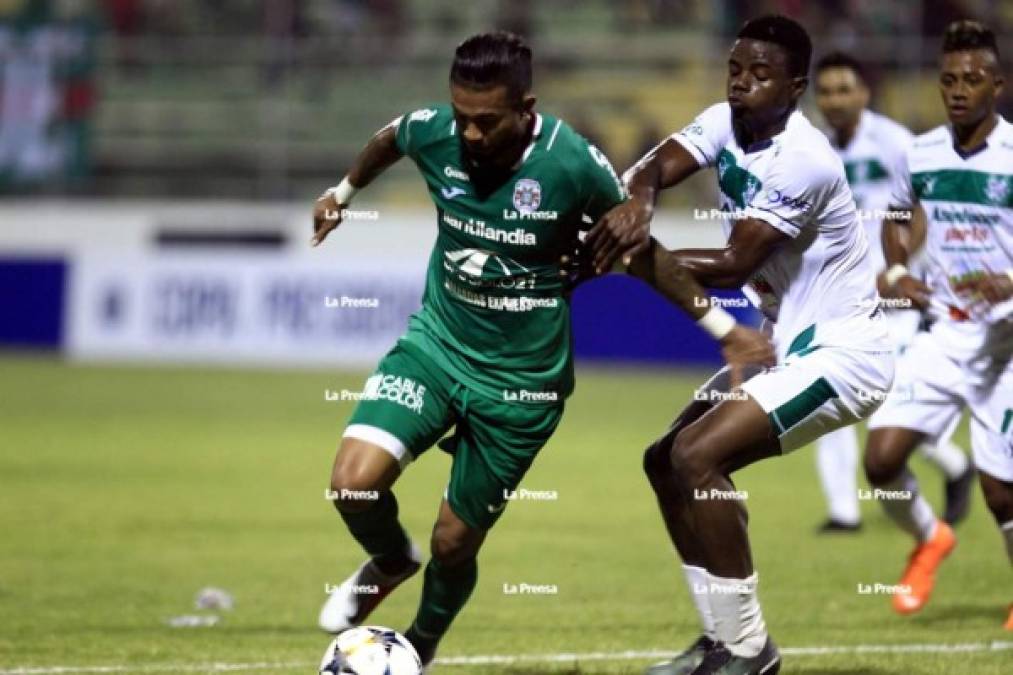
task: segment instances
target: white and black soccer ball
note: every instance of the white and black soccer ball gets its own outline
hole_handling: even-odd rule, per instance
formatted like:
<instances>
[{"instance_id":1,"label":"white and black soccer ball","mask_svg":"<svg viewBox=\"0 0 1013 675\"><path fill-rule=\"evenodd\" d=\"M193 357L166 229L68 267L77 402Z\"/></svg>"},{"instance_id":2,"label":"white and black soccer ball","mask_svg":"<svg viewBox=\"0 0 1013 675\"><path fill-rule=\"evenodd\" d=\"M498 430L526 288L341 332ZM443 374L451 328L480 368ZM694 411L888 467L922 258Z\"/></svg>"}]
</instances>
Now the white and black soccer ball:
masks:
<instances>
[{"instance_id":1,"label":"white and black soccer ball","mask_svg":"<svg viewBox=\"0 0 1013 675\"><path fill-rule=\"evenodd\" d=\"M422 665L419 656L407 639L392 629L376 626L361 626L343 632L334 639L324 654L319 671L319 675L421 675Z\"/></svg>"}]
</instances>

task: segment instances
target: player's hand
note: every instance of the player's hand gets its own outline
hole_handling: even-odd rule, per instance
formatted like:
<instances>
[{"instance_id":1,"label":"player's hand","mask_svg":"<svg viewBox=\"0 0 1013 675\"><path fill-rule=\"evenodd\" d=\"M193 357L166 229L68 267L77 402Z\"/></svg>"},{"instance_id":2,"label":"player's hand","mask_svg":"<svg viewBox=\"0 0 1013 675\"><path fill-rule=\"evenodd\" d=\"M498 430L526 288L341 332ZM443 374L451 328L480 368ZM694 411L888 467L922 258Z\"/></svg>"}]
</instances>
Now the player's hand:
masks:
<instances>
[{"instance_id":1,"label":"player's hand","mask_svg":"<svg viewBox=\"0 0 1013 675\"><path fill-rule=\"evenodd\" d=\"M593 266L597 274L604 274L611 270L616 261L621 259L624 265L628 265L635 255L647 249L650 241L650 224L653 208L642 200L635 198L631 198L608 211L589 232L585 240L585 245L589 247Z\"/></svg>"},{"instance_id":2,"label":"player's hand","mask_svg":"<svg viewBox=\"0 0 1013 675\"><path fill-rule=\"evenodd\" d=\"M569 251L560 257L559 266L559 272L564 288L564 293L569 294L580 284L596 276L586 244L576 237L570 247Z\"/></svg>"},{"instance_id":3,"label":"player's hand","mask_svg":"<svg viewBox=\"0 0 1013 675\"><path fill-rule=\"evenodd\" d=\"M924 310L928 308L931 289L924 283L910 275L905 275L899 279L890 290L889 295L893 297L904 298L910 300L914 308L920 310Z\"/></svg>"},{"instance_id":4,"label":"player's hand","mask_svg":"<svg viewBox=\"0 0 1013 675\"><path fill-rule=\"evenodd\" d=\"M315 247L321 243L329 233L340 225L342 209L346 206L338 204L332 193L328 190L315 201L313 216L313 235L311 239L311 245Z\"/></svg>"},{"instance_id":5,"label":"player's hand","mask_svg":"<svg viewBox=\"0 0 1013 675\"><path fill-rule=\"evenodd\" d=\"M731 387L735 388L742 384L742 374L745 367L752 365L761 365L769 368L776 364L776 354L773 344L767 335L758 330L737 324L720 342L723 358L730 367Z\"/></svg>"},{"instance_id":6,"label":"player's hand","mask_svg":"<svg viewBox=\"0 0 1013 675\"><path fill-rule=\"evenodd\" d=\"M968 294L977 299L981 299L992 305L1003 302L1013 297L1013 278L1003 272L998 274L986 274L956 285L954 289L957 293Z\"/></svg>"}]
</instances>

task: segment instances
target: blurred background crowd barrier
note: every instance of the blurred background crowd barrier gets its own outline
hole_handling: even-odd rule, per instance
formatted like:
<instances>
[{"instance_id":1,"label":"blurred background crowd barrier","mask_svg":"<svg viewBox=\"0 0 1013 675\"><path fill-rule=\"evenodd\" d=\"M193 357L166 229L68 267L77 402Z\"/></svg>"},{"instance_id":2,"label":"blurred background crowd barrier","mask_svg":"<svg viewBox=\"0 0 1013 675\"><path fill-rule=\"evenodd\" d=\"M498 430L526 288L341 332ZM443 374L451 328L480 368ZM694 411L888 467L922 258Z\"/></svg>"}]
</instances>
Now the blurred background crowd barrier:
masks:
<instances>
[{"instance_id":1,"label":"blurred background crowd barrier","mask_svg":"<svg viewBox=\"0 0 1013 675\"><path fill-rule=\"evenodd\" d=\"M935 85L939 37L949 20L978 18L995 28L1006 60L1012 50L1013 0L625 0L0 0L0 345L57 349L78 357L368 365L399 333L418 299L435 223L425 190L409 162L403 162L362 195L357 205L378 211L378 220L349 223L319 251L308 250L310 202L327 186L335 184L370 133L405 111L447 99L447 73L455 44L471 33L505 27L526 36L534 48L539 109L563 117L600 146L621 172L647 149L724 95L725 56L736 29L746 19L771 10L796 17L811 31L817 53L846 49L866 62L874 92L873 106L919 132L945 121ZM712 346L689 324L633 281L607 278L579 290L573 305L579 357L694 363L718 358ZM670 245L713 245L722 241L718 222L693 220L691 208L713 205L714 178L700 175L688 188L666 194L657 233ZM384 310L352 315L324 301L353 292L385 298ZM1013 87L1008 87L1002 110L1013 114Z\"/></svg>"}]
</instances>

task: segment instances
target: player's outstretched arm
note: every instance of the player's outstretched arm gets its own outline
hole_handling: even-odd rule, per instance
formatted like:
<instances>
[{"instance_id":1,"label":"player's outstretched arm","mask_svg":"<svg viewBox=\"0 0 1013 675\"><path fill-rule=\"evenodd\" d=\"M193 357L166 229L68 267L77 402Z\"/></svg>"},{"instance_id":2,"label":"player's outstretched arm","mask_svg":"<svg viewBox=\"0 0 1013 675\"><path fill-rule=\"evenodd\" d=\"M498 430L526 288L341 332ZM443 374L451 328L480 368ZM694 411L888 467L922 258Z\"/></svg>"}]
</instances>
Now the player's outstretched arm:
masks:
<instances>
[{"instance_id":1,"label":"player's outstretched arm","mask_svg":"<svg viewBox=\"0 0 1013 675\"><path fill-rule=\"evenodd\" d=\"M709 295L689 268L680 263L678 255L682 251L668 251L652 237L647 250L631 259L627 272L642 279L689 315L705 330L721 343L723 356L732 369L733 387L739 384L741 366L749 364L774 365L776 357L773 347L768 337L759 331L737 324L732 316L719 307L712 306Z\"/></svg>"},{"instance_id":2,"label":"player's outstretched arm","mask_svg":"<svg viewBox=\"0 0 1013 675\"><path fill-rule=\"evenodd\" d=\"M889 209L892 215L884 220L882 225L881 240L887 269L878 276L877 283L881 294L910 300L914 307L923 310L927 307L931 290L923 283L911 275L906 266L910 258L925 239L925 215L919 205L912 209Z\"/></svg>"},{"instance_id":3,"label":"player's outstretched arm","mask_svg":"<svg viewBox=\"0 0 1013 675\"><path fill-rule=\"evenodd\" d=\"M623 179L630 198L607 212L589 232L585 242L590 252L594 269L599 275L610 270L619 259L628 267L632 258L647 249L651 221L659 191L678 184L700 168L695 158L678 142L670 138L657 145L624 174Z\"/></svg>"},{"instance_id":4,"label":"player's outstretched arm","mask_svg":"<svg viewBox=\"0 0 1013 675\"><path fill-rule=\"evenodd\" d=\"M382 129L373 136L355 159L348 173L338 186L328 189L317 200L314 206L312 246L317 246L325 239L327 235L341 223L341 211L349 205L352 197L358 190L367 186L378 176L402 157L402 153L396 144L397 126L396 121Z\"/></svg>"}]
</instances>

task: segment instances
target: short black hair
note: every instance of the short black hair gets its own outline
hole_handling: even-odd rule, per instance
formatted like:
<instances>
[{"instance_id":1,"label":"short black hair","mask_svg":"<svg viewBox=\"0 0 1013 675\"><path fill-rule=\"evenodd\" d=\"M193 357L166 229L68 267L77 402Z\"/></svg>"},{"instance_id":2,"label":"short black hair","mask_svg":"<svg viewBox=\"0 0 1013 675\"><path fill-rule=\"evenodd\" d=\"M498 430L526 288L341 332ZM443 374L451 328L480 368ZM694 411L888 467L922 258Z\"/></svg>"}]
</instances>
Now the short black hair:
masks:
<instances>
[{"instance_id":1,"label":"short black hair","mask_svg":"<svg viewBox=\"0 0 1013 675\"><path fill-rule=\"evenodd\" d=\"M997 62L999 59L999 52L995 35L993 31L980 22L971 20L957 20L948 25L943 36L942 53L982 49L990 51L995 55Z\"/></svg>"},{"instance_id":2,"label":"short black hair","mask_svg":"<svg viewBox=\"0 0 1013 675\"><path fill-rule=\"evenodd\" d=\"M531 90L532 80L532 51L521 37L506 31L477 34L467 39L457 47L450 75L452 83L479 90L493 88L501 85L506 86L511 96L519 99Z\"/></svg>"},{"instance_id":3,"label":"short black hair","mask_svg":"<svg viewBox=\"0 0 1013 675\"><path fill-rule=\"evenodd\" d=\"M850 69L862 83L867 85L868 81L863 64L851 55L841 51L835 51L827 54L818 60L815 66L815 70L817 74L825 70L835 68L843 68Z\"/></svg>"},{"instance_id":4,"label":"short black hair","mask_svg":"<svg viewBox=\"0 0 1013 675\"><path fill-rule=\"evenodd\" d=\"M783 48L788 53L788 64L789 74L793 77L803 77L807 75L809 70L812 51L811 39L805 29L797 22L787 17L780 15L766 15L748 21L737 34L738 38L753 39L773 43Z\"/></svg>"}]
</instances>

